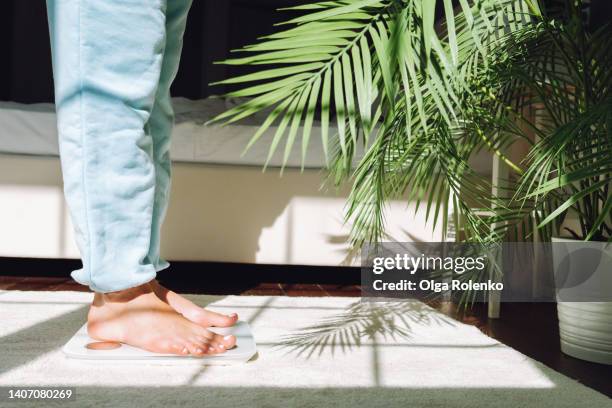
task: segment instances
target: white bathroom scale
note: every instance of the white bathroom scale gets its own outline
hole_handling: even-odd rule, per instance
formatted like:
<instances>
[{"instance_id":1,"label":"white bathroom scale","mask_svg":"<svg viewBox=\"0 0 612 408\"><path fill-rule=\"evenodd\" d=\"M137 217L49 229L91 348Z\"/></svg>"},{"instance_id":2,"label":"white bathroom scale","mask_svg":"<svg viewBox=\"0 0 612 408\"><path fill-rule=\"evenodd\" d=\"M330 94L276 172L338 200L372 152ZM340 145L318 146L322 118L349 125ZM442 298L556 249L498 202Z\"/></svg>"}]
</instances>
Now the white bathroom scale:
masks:
<instances>
[{"instance_id":1,"label":"white bathroom scale","mask_svg":"<svg viewBox=\"0 0 612 408\"><path fill-rule=\"evenodd\" d=\"M99 342L88 337L86 324L81 327L62 349L63 353L69 358L94 361L98 362L123 360L139 362L169 364L226 365L245 363L256 354L256 344L250 326L245 321L238 321L234 326L227 328L210 327L210 330L220 335L234 335L236 339L236 346L222 354L216 355L207 355L202 357L186 356L180 356L172 354L163 354L150 352L124 344L116 348L104 350L94 350L87 347L88 344Z\"/></svg>"}]
</instances>

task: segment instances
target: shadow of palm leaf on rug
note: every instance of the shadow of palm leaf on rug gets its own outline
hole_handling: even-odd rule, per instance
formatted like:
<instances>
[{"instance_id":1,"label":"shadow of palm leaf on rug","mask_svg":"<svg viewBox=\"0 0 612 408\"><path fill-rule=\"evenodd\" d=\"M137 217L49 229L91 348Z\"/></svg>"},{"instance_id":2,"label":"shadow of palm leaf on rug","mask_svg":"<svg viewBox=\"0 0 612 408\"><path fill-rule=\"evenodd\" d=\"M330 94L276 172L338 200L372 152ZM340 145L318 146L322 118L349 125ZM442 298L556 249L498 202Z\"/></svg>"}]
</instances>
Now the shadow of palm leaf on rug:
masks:
<instances>
[{"instance_id":1,"label":"shadow of palm leaf on rug","mask_svg":"<svg viewBox=\"0 0 612 408\"><path fill-rule=\"evenodd\" d=\"M307 358L320 355L325 351L330 351L333 355L338 349L343 353L362 346L364 342L371 341L376 342L376 338L391 339L411 339L413 335L413 330L416 326L453 325L445 316L432 311L431 307L417 301L403 301L379 301L375 302L357 301L349 305L343 312L324 320L318 324L305 327L292 334L283 337L276 347Z\"/></svg>"}]
</instances>

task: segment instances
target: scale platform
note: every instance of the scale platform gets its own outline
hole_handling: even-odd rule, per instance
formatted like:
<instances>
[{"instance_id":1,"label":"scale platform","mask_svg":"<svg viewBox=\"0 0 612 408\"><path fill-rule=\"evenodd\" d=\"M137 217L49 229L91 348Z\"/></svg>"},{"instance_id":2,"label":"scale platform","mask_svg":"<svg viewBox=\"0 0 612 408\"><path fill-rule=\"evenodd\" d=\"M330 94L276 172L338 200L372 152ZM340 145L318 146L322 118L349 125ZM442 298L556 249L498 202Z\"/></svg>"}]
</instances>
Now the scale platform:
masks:
<instances>
[{"instance_id":1,"label":"scale platform","mask_svg":"<svg viewBox=\"0 0 612 408\"><path fill-rule=\"evenodd\" d=\"M246 363L256 354L256 344L250 326L245 321L238 321L234 326L227 328L210 327L210 330L218 334L236 336L236 346L222 354L216 355L207 355L202 357L186 356L181 356L170 354L163 354L150 352L127 345L122 344L117 348L105 350L95 350L87 348L87 344L99 342L88 337L86 324L81 327L62 349L63 353L69 358L94 361L98 362L122 360L164 364L227 365Z\"/></svg>"}]
</instances>

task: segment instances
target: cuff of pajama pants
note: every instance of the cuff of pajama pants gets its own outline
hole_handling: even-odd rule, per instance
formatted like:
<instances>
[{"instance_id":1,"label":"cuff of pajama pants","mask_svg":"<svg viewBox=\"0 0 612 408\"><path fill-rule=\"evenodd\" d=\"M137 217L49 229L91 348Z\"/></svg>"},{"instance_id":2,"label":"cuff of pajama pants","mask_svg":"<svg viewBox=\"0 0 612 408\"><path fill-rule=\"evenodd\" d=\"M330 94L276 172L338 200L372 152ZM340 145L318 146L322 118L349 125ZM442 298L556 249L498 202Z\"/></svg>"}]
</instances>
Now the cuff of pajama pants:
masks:
<instances>
[{"instance_id":1,"label":"cuff of pajama pants","mask_svg":"<svg viewBox=\"0 0 612 408\"><path fill-rule=\"evenodd\" d=\"M152 265L148 265L149 272L145 270L135 274L133 278L123 279L119 281L115 279L111 282L105 282L100 279L91 279L91 274L83 269L76 270L71 273L71 277L77 282L88 287L93 291L99 293L109 293L128 289L142 285L151 281L156 278L156 271Z\"/></svg>"},{"instance_id":2,"label":"cuff of pajama pants","mask_svg":"<svg viewBox=\"0 0 612 408\"><path fill-rule=\"evenodd\" d=\"M163 259L159 259L159 260L156 266L155 267L156 272L159 272L166 269L170 266L170 263L167 261Z\"/></svg>"}]
</instances>

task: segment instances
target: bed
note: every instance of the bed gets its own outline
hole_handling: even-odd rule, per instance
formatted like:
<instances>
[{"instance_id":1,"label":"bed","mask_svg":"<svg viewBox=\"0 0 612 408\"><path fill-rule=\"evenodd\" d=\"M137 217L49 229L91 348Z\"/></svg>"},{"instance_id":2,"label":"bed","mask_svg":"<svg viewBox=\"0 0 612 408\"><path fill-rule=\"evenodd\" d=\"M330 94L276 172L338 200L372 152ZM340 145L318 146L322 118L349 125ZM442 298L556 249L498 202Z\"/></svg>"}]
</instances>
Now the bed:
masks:
<instances>
[{"instance_id":1,"label":"bed","mask_svg":"<svg viewBox=\"0 0 612 408\"><path fill-rule=\"evenodd\" d=\"M218 114L235 105L238 101L215 98L192 100L184 98L173 98L176 115L176 122L173 134L171 156L174 162L187 162L230 165L263 166L268 154L269 142L275 131L274 127L270 128L259 142L255 144L245 155L241 157L243 150L263 119L263 113L228 126L206 125L206 122ZM58 143L54 105L46 103L40 104L23 104L12 102L0 102L0 153L42 156L58 156ZM304 165L305 168L322 168L324 164L323 148L320 136L320 128L314 125ZM286 167L301 167L301 136L295 143ZM285 144L281 144L270 162L271 167L281 166ZM355 160L362 156L361 150Z\"/></svg>"}]
</instances>

